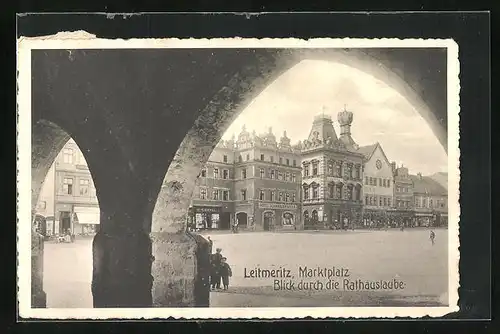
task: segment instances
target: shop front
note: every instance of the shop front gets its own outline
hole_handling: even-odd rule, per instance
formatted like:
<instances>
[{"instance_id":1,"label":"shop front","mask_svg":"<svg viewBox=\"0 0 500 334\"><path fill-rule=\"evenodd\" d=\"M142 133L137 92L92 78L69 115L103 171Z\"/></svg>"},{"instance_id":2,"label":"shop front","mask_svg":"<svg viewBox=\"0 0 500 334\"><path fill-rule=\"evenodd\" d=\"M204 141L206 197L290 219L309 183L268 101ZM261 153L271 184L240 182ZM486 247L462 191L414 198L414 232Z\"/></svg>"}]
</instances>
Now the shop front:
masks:
<instances>
[{"instance_id":1,"label":"shop front","mask_svg":"<svg viewBox=\"0 0 500 334\"><path fill-rule=\"evenodd\" d=\"M323 229L325 220L324 211L324 206L319 204L315 204L313 205L307 205L303 206L303 223L304 229L309 230Z\"/></svg>"},{"instance_id":2,"label":"shop front","mask_svg":"<svg viewBox=\"0 0 500 334\"><path fill-rule=\"evenodd\" d=\"M254 219L256 219L256 223L257 229L266 231L281 230L296 230L303 229L300 216L300 205L293 203L267 203L259 202L254 213Z\"/></svg>"},{"instance_id":3,"label":"shop front","mask_svg":"<svg viewBox=\"0 0 500 334\"><path fill-rule=\"evenodd\" d=\"M193 231L208 230L229 230L231 227L231 214L228 210L224 210L223 206L205 206L193 205L189 210L188 219L188 226L189 230Z\"/></svg>"},{"instance_id":4,"label":"shop front","mask_svg":"<svg viewBox=\"0 0 500 334\"><path fill-rule=\"evenodd\" d=\"M428 227L433 226L433 224L435 220L435 215L431 212L416 212L413 224L414 227Z\"/></svg>"},{"instance_id":5,"label":"shop front","mask_svg":"<svg viewBox=\"0 0 500 334\"><path fill-rule=\"evenodd\" d=\"M334 204L329 207L330 213L328 216L329 220L328 221L330 229L349 229L358 228L362 226L362 205L344 204Z\"/></svg>"},{"instance_id":6,"label":"shop front","mask_svg":"<svg viewBox=\"0 0 500 334\"><path fill-rule=\"evenodd\" d=\"M73 211L73 234L78 235L93 235L98 232L100 221L100 211L99 207L93 206L89 207L79 206L74 206Z\"/></svg>"},{"instance_id":7,"label":"shop front","mask_svg":"<svg viewBox=\"0 0 500 334\"><path fill-rule=\"evenodd\" d=\"M389 210L388 213L390 223L392 227L412 227L415 217L414 212L411 210Z\"/></svg>"},{"instance_id":8,"label":"shop front","mask_svg":"<svg viewBox=\"0 0 500 334\"><path fill-rule=\"evenodd\" d=\"M357 228L361 225L362 219L362 206L355 203L328 203L321 205L312 205L304 206L304 210L303 214L304 220L304 229L330 229L332 230Z\"/></svg>"},{"instance_id":9,"label":"shop front","mask_svg":"<svg viewBox=\"0 0 500 334\"><path fill-rule=\"evenodd\" d=\"M436 218L435 225L437 227L447 227L448 225L448 214L443 212L436 212L435 214Z\"/></svg>"},{"instance_id":10,"label":"shop front","mask_svg":"<svg viewBox=\"0 0 500 334\"><path fill-rule=\"evenodd\" d=\"M365 208L363 212L362 225L365 228L381 228L390 225L391 219L390 215L387 210L381 210Z\"/></svg>"}]
</instances>

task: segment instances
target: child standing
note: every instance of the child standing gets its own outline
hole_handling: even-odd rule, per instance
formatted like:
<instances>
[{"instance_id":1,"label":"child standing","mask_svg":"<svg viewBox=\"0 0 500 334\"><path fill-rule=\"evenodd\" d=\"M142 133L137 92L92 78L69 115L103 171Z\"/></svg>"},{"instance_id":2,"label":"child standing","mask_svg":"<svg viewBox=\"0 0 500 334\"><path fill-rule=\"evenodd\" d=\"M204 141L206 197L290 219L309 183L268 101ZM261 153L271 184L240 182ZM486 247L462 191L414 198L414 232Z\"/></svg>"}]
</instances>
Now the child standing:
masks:
<instances>
[{"instance_id":1,"label":"child standing","mask_svg":"<svg viewBox=\"0 0 500 334\"><path fill-rule=\"evenodd\" d=\"M220 269L220 274L222 278L223 286L224 290L227 290L229 286L229 277L233 276L232 275L232 272L230 267L228 263L226 262L227 258L223 256Z\"/></svg>"}]
</instances>

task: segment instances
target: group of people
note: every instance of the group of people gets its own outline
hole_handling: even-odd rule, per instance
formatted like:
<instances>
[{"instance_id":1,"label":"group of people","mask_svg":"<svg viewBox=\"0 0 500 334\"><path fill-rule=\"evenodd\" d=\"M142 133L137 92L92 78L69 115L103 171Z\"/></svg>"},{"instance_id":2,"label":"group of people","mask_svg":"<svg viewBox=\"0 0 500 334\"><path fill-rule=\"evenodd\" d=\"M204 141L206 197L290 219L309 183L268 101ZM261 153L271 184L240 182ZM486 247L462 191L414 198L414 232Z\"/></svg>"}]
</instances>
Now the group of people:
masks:
<instances>
[{"instance_id":1,"label":"group of people","mask_svg":"<svg viewBox=\"0 0 500 334\"><path fill-rule=\"evenodd\" d=\"M217 248L215 253L212 253L213 242L209 236L208 239L210 246L210 286L211 290L221 290L221 279L222 281L223 290L227 290L229 286L229 279L232 275L231 268L227 262L227 258L222 255L222 248Z\"/></svg>"}]
</instances>

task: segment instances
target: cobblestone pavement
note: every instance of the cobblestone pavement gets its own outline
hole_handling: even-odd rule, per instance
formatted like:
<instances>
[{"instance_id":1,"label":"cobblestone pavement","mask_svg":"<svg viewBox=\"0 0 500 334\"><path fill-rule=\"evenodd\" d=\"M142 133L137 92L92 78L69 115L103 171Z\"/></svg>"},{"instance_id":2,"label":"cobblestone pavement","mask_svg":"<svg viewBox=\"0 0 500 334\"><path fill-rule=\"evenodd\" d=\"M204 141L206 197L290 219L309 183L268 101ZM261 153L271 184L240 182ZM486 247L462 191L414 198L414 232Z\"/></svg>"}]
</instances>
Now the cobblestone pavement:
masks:
<instances>
[{"instance_id":1,"label":"cobblestone pavement","mask_svg":"<svg viewBox=\"0 0 500 334\"><path fill-rule=\"evenodd\" d=\"M402 231L398 230L378 231L355 231L272 233L257 232L232 234L219 232L210 234L215 247L221 247L233 271L229 291L211 291L211 306L216 307L331 306L396 306L415 305L440 306L447 300L448 270L447 263L447 230L436 230L436 242L433 246L429 239L429 231L424 229ZM93 307L90 286L92 269L91 256L91 239L84 239L71 244L61 244L47 243L45 247L45 261L44 282L48 307ZM317 290L313 289L297 290L299 281L327 283L328 277L299 277L299 267L318 268L332 267L348 269L350 280L398 280L404 282L406 288L395 291L348 291L328 289ZM245 278L245 269L248 276L251 270L262 269L280 269L290 270L296 290L275 290L274 278ZM342 285L342 277L332 277Z\"/></svg>"}]
</instances>

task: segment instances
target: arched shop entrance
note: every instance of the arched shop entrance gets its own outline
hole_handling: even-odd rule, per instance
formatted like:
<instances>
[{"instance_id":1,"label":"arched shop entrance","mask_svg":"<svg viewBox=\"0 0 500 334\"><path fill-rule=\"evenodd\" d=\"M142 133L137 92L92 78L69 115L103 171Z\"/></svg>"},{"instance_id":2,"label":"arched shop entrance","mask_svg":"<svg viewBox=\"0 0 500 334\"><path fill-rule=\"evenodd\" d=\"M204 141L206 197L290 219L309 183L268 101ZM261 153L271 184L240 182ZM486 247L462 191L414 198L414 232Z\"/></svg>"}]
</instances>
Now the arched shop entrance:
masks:
<instances>
[{"instance_id":1,"label":"arched shop entrance","mask_svg":"<svg viewBox=\"0 0 500 334\"><path fill-rule=\"evenodd\" d=\"M265 211L263 214L263 228L265 231L269 231L274 229L274 212L270 211Z\"/></svg>"},{"instance_id":2,"label":"arched shop entrance","mask_svg":"<svg viewBox=\"0 0 500 334\"><path fill-rule=\"evenodd\" d=\"M282 225L285 227L291 227L295 225L295 218L293 214L289 212L284 212L282 218Z\"/></svg>"},{"instance_id":3,"label":"arched shop entrance","mask_svg":"<svg viewBox=\"0 0 500 334\"><path fill-rule=\"evenodd\" d=\"M236 214L236 219L239 228L243 228L247 227L248 221L248 214L245 212L240 212Z\"/></svg>"}]
</instances>

